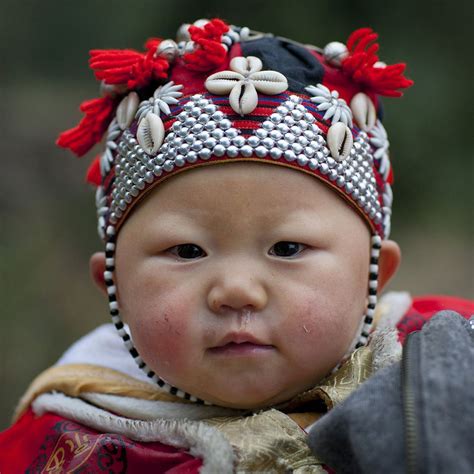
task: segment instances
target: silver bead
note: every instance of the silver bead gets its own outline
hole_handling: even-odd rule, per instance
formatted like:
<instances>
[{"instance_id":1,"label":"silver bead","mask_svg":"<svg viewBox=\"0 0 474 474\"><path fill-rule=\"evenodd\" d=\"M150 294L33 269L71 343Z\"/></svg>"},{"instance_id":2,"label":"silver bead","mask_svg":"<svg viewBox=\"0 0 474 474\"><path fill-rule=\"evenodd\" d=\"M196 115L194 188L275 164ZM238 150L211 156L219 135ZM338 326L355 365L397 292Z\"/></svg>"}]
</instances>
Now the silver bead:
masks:
<instances>
[{"instance_id":1,"label":"silver bead","mask_svg":"<svg viewBox=\"0 0 474 474\"><path fill-rule=\"evenodd\" d=\"M295 104L299 104L301 102L301 98L295 95L290 95L289 99L291 99L289 100Z\"/></svg>"},{"instance_id":2,"label":"silver bead","mask_svg":"<svg viewBox=\"0 0 474 474\"><path fill-rule=\"evenodd\" d=\"M329 177L331 181L334 181L337 177L337 173L335 169L331 169L329 172Z\"/></svg>"},{"instance_id":3,"label":"silver bead","mask_svg":"<svg viewBox=\"0 0 474 474\"><path fill-rule=\"evenodd\" d=\"M280 123L282 120L282 115L277 113L274 113L269 116L271 117L269 117L272 122L276 124Z\"/></svg>"},{"instance_id":4,"label":"silver bead","mask_svg":"<svg viewBox=\"0 0 474 474\"><path fill-rule=\"evenodd\" d=\"M308 139L307 138L303 136L299 136L297 140L297 144L298 143L303 146L307 146L309 143Z\"/></svg>"},{"instance_id":5,"label":"silver bead","mask_svg":"<svg viewBox=\"0 0 474 474\"><path fill-rule=\"evenodd\" d=\"M261 143L263 143L261 144L267 148L272 148L274 146L274 142L271 138L267 137L263 139Z\"/></svg>"},{"instance_id":6,"label":"silver bead","mask_svg":"<svg viewBox=\"0 0 474 474\"><path fill-rule=\"evenodd\" d=\"M209 132L211 132L216 129L216 122L212 121L210 121L205 124L204 129Z\"/></svg>"},{"instance_id":7,"label":"silver bead","mask_svg":"<svg viewBox=\"0 0 474 474\"><path fill-rule=\"evenodd\" d=\"M224 136L219 141L219 143L223 145L226 149L227 148L231 145L231 142L229 138Z\"/></svg>"},{"instance_id":8,"label":"silver bead","mask_svg":"<svg viewBox=\"0 0 474 474\"><path fill-rule=\"evenodd\" d=\"M211 137L210 137L204 141L204 146L207 148L213 149L217 142L215 138Z\"/></svg>"},{"instance_id":9,"label":"silver bead","mask_svg":"<svg viewBox=\"0 0 474 474\"><path fill-rule=\"evenodd\" d=\"M198 139L202 141L203 141L207 140L210 136L211 135L207 132L205 131L201 131L197 136Z\"/></svg>"},{"instance_id":10,"label":"silver bead","mask_svg":"<svg viewBox=\"0 0 474 474\"><path fill-rule=\"evenodd\" d=\"M226 152L229 157L233 158L238 156L239 151L237 147L233 145L232 145L228 147L227 148Z\"/></svg>"},{"instance_id":11,"label":"silver bead","mask_svg":"<svg viewBox=\"0 0 474 474\"><path fill-rule=\"evenodd\" d=\"M296 139L295 135L291 133L286 133L284 137L286 141L288 141L290 143L294 143Z\"/></svg>"},{"instance_id":12,"label":"silver bead","mask_svg":"<svg viewBox=\"0 0 474 474\"><path fill-rule=\"evenodd\" d=\"M308 146L304 148L304 151L305 155L311 158L315 155L316 151L312 147Z\"/></svg>"},{"instance_id":13,"label":"silver bead","mask_svg":"<svg viewBox=\"0 0 474 474\"><path fill-rule=\"evenodd\" d=\"M287 161L291 162L295 160L296 158L296 156L294 152L290 150L288 150L284 152L284 157Z\"/></svg>"},{"instance_id":14,"label":"silver bead","mask_svg":"<svg viewBox=\"0 0 474 474\"><path fill-rule=\"evenodd\" d=\"M186 163L186 161L183 155L179 155L175 158L174 162L176 166L181 167Z\"/></svg>"},{"instance_id":15,"label":"silver bead","mask_svg":"<svg viewBox=\"0 0 474 474\"><path fill-rule=\"evenodd\" d=\"M200 116L201 114L201 109L198 107L193 107L191 111L191 116L196 118Z\"/></svg>"},{"instance_id":16,"label":"silver bead","mask_svg":"<svg viewBox=\"0 0 474 474\"><path fill-rule=\"evenodd\" d=\"M180 113L179 113L177 117L179 121L184 122L188 119L188 115L187 112L183 111Z\"/></svg>"},{"instance_id":17,"label":"silver bead","mask_svg":"<svg viewBox=\"0 0 474 474\"><path fill-rule=\"evenodd\" d=\"M278 113L284 116L285 115L289 112L289 109L286 107L282 105L280 105L274 110Z\"/></svg>"},{"instance_id":18,"label":"silver bead","mask_svg":"<svg viewBox=\"0 0 474 474\"><path fill-rule=\"evenodd\" d=\"M174 165L172 161L168 160L166 160L163 166L163 169L168 172L170 172L174 169Z\"/></svg>"},{"instance_id":19,"label":"silver bead","mask_svg":"<svg viewBox=\"0 0 474 474\"><path fill-rule=\"evenodd\" d=\"M282 138L282 133L278 130L272 130L269 135L273 140L278 140Z\"/></svg>"},{"instance_id":20,"label":"silver bead","mask_svg":"<svg viewBox=\"0 0 474 474\"><path fill-rule=\"evenodd\" d=\"M208 105L209 103L209 101L203 97L197 101L197 105L202 108Z\"/></svg>"},{"instance_id":21,"label":"silver bead","mask_svg":"<svg viewBox=\"0 0 474 474\"><path fill-rule=\"evenodd\" d=\"M286 139L282 139L277 142L278 149L279 148L284 151L288 149L290 145L288 141Z\"/></svg>"},{"instance_id":22,"label":"silver bead","mask_svg":"<svg viewBox=\"0 0 474 474\"><path fill-rule=\"evenodd\" d=\"M329 168L327 164L328 163L321 163L320 167L321 173L325 175L329 172Z\"/></svg>"},{"instance_id":23,"label":"silver bead","mask_svg":"<svg viewBox=\"0 0 474 474\"><path fill-rule=\"evenodd\" d=\"M298 154L297 163L301 166L306 166L308 164L309 160L305 155L300 154L299 156Z\"/></svg>"},{"instance_id":24,"label":"silver bead","mask_svg":"<svg viewBox=\"0 0 474 474\"><path fill-rule=\"evenodd\" d=\"M223 131L219 129L216 129L212 131L211 136L217 139L221 139L224 135L224 131Z\"/></svg>"},{"instance_id":25,"label":"silver bead","mask_svg":"<svg viewBox=\"0 0 474 474\"><path fill-rule=\"evenodd\" d=\"M343 176L338 176L336 180L336 184L340 187L342 187L345 181Z\"/></svg>"},{"instance_id":26,"label":"silver bead","mask_svg":"<svg viewBox=\"0 0 474 474\"><path fill-rule=\"evenodd\" d=\"M196 123L191 129L191 130L194 134L198 134L203 131L204 127L205 126L199 123Z\"/></svg>"},{"instance_id":27,"label":"silver bead","mask_svg":"<svg viewBox=\"0 0 474 474\"><path fill-rule=\"evenodd\" d=\"M165 58L170 63L174 61L178 54L178 46L176 42L170 39L164 39L158 46L156 50L155 56L159 56Z\"/></svg>"},{"instance_id":28,"label":"silver bead","mask_svg":"<svg viewBox=\"0 0 474 474\"><path fill-rule=\"evenodd\" d=\"M193 151L189 151L185 156L187 162L190 163L194 163L197 161L198 157L197 153Z\"/></svg>"},{"instance_id":29,"label":"silver bead","mask_svg":"<svg viewBox=\"0 0 474 474\"><path fill-rule=\"evenodd\" d=\"M202 113L198 118L198 122L201 124L206 124L209 120L209 116L210 115Z\"/></svg>"},{"instance_id":30,"label":"silver bead","mask_svg":"<svg viewBox=\"0 0 474 474\"><path fill-rule=\"evenodd\" d=\"M281 149L273 147L270 151L271 152L269 152L272 159L279 159L282 155L283 153Z\"/></svg>"},{"instance_id":31,"label":"silver bead","mask_svg":"<svg viewBox=\"0 0 474 474\"><path fill-rule=\"evenodd\" d=\"M186 137L189 131L189 128L182 126L177 132L178 136L182 137Z\"/></svg>"},{"instance_id":32,"label":"silver bead","mask_svg":"<svg viewBox=\"0 0 474 474\"><path fill-rule=\"evenodd\" d=\"M309 165L310 169L314 170L318 169L319 165L318 161L316 159L312 158L309 161Z\"/></svg>"},{"instance_id":33,"label":"silver bead","mask_svg":"<svg viewBox=\"0 0 474 474\"><path fill-rule=\"evenodd\" d=\"M259 145L255 150L255 154L259 157L262 158L266 156L267 154L267 149L263 146Z\"/></svg>"},{"instance_id":34,"label":"silver bead","mask_svg":"<svg viewBox=\"0 0 474 474\"><path fill-rule=\"evenodd\" d=\"M204 105L203 111L207 114L214 114L216 110L216 106L213 104L209 104L205 106Z\"/></svg>"},{"instance_id":35,"label":"silver bead","mask_svg":"<svg viewBox=\"0 0 474 474\"><path fill-rule=\"evenodd\" d=\"M226 130L225 133L226 136L232 139L238 136L239 135L238 131L234 128L230 128Z\"/></svg>"},{"instance_id":36,"label":"silver bead","mask_svg":"<svg viewBox=\"0 0 474 474\"><path fill-rule=\"evenodd\" d=\"M347 57L349 53L346 45L338 41L334 41L329 43L324 47L323 54L326 61L333 66L340 67L343 60Z\"/></svg>"},{"instance_id":37,"label":"silver bead","mask_svg":"<svg viewBox=\"0 0 474 474\"><path fill-rule=\"evenodd\" d=\"M212 114L212 119L217 122L219 122L223 120L224 119L224 115L223 112L219 111L216 111L216 112Z\"/></svg>"},{"instance_id":38,"label":"silver bead","mask_svg":"<svg viewBox=\"0 0 474 474\"><path fill-rule=\"evenodd\" d=\"M345 187L346 192L351 193L354 189L354 187L352 183L350 182L346 182L344 187Z\"/></svg>"},{"instance_id":39,"label":"silver bead","mask_svg":"<svg viewBox=\"0 0 474 474\"><path fill-rule=\"evenodd\" d=\"M303 113L301 111L297 110L293 110L291 113L291 115L295 120L299 120L303 117Z\"/></svg>"},{"instance_id":40,"label":"silver bead","mask_svg":"<svg viewBox=\"0 0 474 474\"><path fill-rule=\"evenodd\" d=\"M260 143L260 139L257 137L253 135L247 138L247 143L252 147L256 147Z\"/></svg>"},{"instance_id":41,"label":"silver bead","mask_svg":"<svg viewBox=\"0 0 474 474\"><path fill-rule=\"evenodd\" d=\"M303 132L299 126L295 125L294 125L290 127L291 134L292 133L296 136L300 136Z\"/></svg>"},{"instance_id":42,"label":"silver bead","mask_svg":"<svg viewBox=\"0 0 474 474\"><path fill-rule=\"evenodd\" d=\"M278 131L279 131L284 134L284 133L288 133L290 129L289 129L288 125L287 125L283 123L279 123L277 127Z\"/></svg>"},{"instance_id":43,"label":"silver bead","mask_svg":"<svg viewBox=\"0 0 474 474\"><path fill-rule=\"evenodd\" d=\"M192 117L189 117L184 121L184 125L187 127L191 127L195 125L196 121L196 119Z\"/></svg>"},{"instance_id":44,"label":"silver bead","mask_svg":"<svg viewBox=\"0 0 474 474\"><path fill-rule=\"evenodd\" d=\"M211 150L208 148L204 148L199 151L199 157L204 160L208 160L211 156Z\"/></svg>"},{"instance_id":45,"label":"silver bead","mask_svg":"<svg viewBox=\"0 0 474 474\"><path fill-rule=\"evenodd\" d=\"M176 137L172 139L172 145L175 147L177 147L183 143L183 139L180 137Z\"/></svg>"},{"instance_id":46,"label":"silver bead","mask_svg":"<svg viewBox=\"0 0 474 474\"><path fill-rule=\"evenodd\" d=\"M221 157L225 154L225 148L222 144L218 144L214 146L213 152L216 156Z\"/></svg>"},{"instance_id":47,"label":"silver bead","mask_svg":"<svg viewBox=\"0 0 474 474\"><path fill-rule=\"evenodd\" d=\"M187 112L191 111L194 106L194 103L191 101L187 101L183 106L183 110ZM179 118L179 115L178 116Z\"/></svg>"},{"instance_id":48,"label":"silver bead","mask_svg":"<svg viewBox=\"0 0 474 474\"><path fill-rule=\"evenodd\" d=\"M244 137L242 136L235 136L232 140L232 144L238 147L240 147L244 146L246 141Z\"/></svg>"},{"instance_id":49,"label":"silver bead","mask_svg":"<svg viewBox=\"0 0 474 474\"><path fill-rule=\"evenodd\" d=\"M327 159L326 160L328 165L331 169L335 167L337 164L336 160L335 160L331 157L327 157Z\"/></svg>"},{"instance_id":50,"label":"silver bead","mask_svg":"<svg viewBox=\"0 0 474 474\"><path fill-rule=\"evenodd\" d=\"M249 157L253 155L253 149L251 146L247 145L243 145L240 149L240 153L245 157Z\"/></svg>"},{"instance_id":51,"label":"silver bead","mask_svg":"<svg viewBox=\"0 0 474 474\"><path fill-rule=\"evenodd\" d=\"M267 120L268 121L263 122L261 126L264 129L268 131L269 131L273 130L275 126L272 122Z\"/></svg>"},{"instance_id":52,"label":"silver bead","mask_svg":"<svg viewBox=\"0 0 474 474\"><path fill-rule=\"evenodd\" d=\"M219 125L221 129L225 130L231 127L232 124L231 124L230 120L226 119L220 121Z\"/></svg>"},{"instance_id":53,"label":"silver bead","mask_svg":"<svg viewBox=\"0 0 474 474\"><path fill-rule=\"evenodd\" d=\"M191 149L197 152L201 150L203 148L203 144L201 140L195 140L193 144L191 145Z\"/></svg>"},{"instance_id":54,"label":"silver bead","mask_svg":"<svg viewBox=\"0 0 474 474\"><path fill-rule=\"evenodd\" d=\"M255 133L258 138L263 139L267 137L268 133L266 130L262 129L257 129Z\"/></svg>"},{"instance_id":55,"label":"silver bead","mask_svg":"<svg viewBox=\"0 0 474 474\"><path fill-rule=\"evenodd\" d=\"M296 143L294 143L291 145L291 149L297 154L298 154L302 153L303 149L303 148L300 144Z\"/></svg>"},{"instance_id":56,"label":"silver bead","mask_svg":"<svg viewBox=\"0 0 474 474\"><path fill-rule=\"evenodd\" d=\"M154 181L154 177L152 172L150 171L148 171L145 176L145 181L150 184Z\"/></svg>"},{"instance_id":57,"label":"silver bead","mask_svg":"<svg viewBox=\"0 0 474 474\"><path fill-rule=\"evenodd\" d=\"M284 119L284 123L289 126L291 127L291 126L295 124L295 120L290 116L286 116Z\"/></svg>"}]
</instances>

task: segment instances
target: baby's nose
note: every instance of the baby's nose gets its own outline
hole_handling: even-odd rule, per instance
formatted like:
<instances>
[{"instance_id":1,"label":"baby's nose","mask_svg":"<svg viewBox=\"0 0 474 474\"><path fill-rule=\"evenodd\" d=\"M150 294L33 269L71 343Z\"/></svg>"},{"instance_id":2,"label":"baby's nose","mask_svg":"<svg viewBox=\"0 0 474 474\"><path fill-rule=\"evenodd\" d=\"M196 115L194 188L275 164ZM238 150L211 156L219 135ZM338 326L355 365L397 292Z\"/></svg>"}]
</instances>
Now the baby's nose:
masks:
<instances>
[{"instance_id":1,"label":"baby's nose","mask_svg":"<svg viewBox=\"0 0 474 474\"><path fill-rule=\"evenodd\" d=\"M239 276L233 276L218 281L213 285L208 294L208 305L211 310L216 313L222 314L229 310L238 311L244 310L253 312L262 310L266 306L268 299L267 292L262 283L251 277Z\"/></svg>"}]
</instances>

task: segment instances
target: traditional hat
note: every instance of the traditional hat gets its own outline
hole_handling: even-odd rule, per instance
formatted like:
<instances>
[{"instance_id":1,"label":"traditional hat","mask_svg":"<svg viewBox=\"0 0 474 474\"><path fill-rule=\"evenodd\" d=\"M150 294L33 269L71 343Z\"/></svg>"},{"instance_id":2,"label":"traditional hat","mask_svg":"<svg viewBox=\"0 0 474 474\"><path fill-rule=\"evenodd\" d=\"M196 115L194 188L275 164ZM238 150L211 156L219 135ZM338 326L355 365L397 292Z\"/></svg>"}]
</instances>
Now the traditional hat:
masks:
<instances>
[{"instance_id":1,"label":"traditional hat","mask_svg":"<svg viewBox=\"0 0 474 474\"><path fill-rule=\"evenodd\" d=\"M389 158L387 134L381 122L382 110L379 96L402 96L400 89L412 86L412 81L404 77L405 64L386 65L378 60L378 35L367 27L352 32L346 44L332 41L322 49L283 38L227 24L218 18L183 25L179 28L176 40L152 38L145 43L145 52L130 50L94 50L90 52L90 66L101 83L102 97L83 102L80 109L86 114L78 126L61 134L56 143L82 156L105 136L105 151L95 159L87 173L87 180L97 186L98 231L106 245L106 279L113 322L138 365L162 387L175 394L196 401L195 397L169 385L148 367L136 350L120 318L114 279L115 238L127 215L144 196L162 181L176 174L199 166L229 162L252 161L289 167L313 175L331 187L353 207L370 226L372 234L368 305L357 346L366 344L370 332L377 295L378 259L382 240L390 234L393 175Z\"/></svg>"}]
</instances>

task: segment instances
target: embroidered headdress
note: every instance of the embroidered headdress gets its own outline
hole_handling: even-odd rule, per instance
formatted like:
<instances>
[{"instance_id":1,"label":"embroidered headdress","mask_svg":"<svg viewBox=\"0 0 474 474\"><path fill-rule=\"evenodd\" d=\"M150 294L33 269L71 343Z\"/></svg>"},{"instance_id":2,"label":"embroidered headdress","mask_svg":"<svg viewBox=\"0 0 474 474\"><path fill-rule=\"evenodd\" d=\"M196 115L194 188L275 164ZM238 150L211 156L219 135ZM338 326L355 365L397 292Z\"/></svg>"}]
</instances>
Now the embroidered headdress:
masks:
<instances>
[{"instance_id":1,"label":"embroidered headdress","mask_svg":"<svg viewBox=\"0 0 474 474\"><path fill-rule=\"evenodd\" d=\"M90 66L101 83L102 97L83 102L80 108L85 114L78 126L61 134L56 143L82 156L105 136L105 150L97 156L88 170L87 180L97 186L98 231L106 245L106 279L113 322L138 365L154 380L172 393L197 401L193 396L169 385L149 368L139 355L121 321L115 293L114 274L115 236L131 209L156 185L170 176L201 165L233 161L254 161L289 167L311 174L327 184L349 202L367 222L372 231L368 305L358 345L365 344L369 335L377 296L378 258L382 239L387 238L390 232L393 175L389 158L387 135L381 121L380 96L401 97L401 89L411 86L413 82L404 77L405 64L387 65L379 61L377 35L369 28L362 28L351 34L346 44L332 41L322 49L240 27L230 26L218 18L182 25L175 40L152 38L146 42L144 52L132 50L93 50L90 54Z\"/></svg>"}]
</instances>

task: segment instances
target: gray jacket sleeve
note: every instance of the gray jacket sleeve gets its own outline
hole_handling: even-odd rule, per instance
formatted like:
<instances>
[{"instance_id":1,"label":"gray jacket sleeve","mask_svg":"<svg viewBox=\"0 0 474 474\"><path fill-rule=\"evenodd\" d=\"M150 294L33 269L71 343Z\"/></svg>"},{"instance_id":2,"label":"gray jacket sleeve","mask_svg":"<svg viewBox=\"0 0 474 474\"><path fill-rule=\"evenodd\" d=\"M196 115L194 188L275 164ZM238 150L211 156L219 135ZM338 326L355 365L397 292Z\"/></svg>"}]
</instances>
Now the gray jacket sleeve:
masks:
<instances>
[{"instance_id":1,"label":"gray jacket sleeve","mask_svg":"<svg viewBox=\"0 0 474 474\"><path fill-rule=\"evenodd\" d=\"M410 335L405 345L402 360L378 372L366 382L340 405L336 407L315 424L309 435L309 444L315 455L338 473L364 474L379 473L441 473L474 474L474 317L470 321L451 311L442 311L435 316L419 331Z\"/></svg>"}]
</instances>

